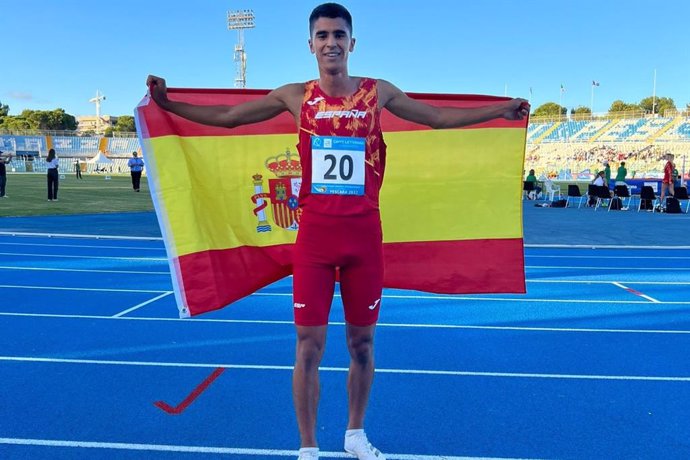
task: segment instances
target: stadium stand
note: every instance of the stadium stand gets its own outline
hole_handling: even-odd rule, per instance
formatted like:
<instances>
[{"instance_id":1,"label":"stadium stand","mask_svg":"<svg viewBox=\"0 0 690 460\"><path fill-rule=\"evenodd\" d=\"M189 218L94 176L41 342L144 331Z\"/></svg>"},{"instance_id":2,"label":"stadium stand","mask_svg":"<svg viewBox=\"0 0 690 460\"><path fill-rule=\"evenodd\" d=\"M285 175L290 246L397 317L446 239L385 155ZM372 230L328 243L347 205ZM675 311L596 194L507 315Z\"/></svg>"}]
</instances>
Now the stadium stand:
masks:
<instances>
[{"instance_id":1,"label":"stadium stand","mask_svg":"<svg viewBox=\"0 0 690 460\"><path fill-rule=\"evenodd\" d=\"M668 131L660 136L656 140L660 142L674 142L683 141L687 142L690 141L690 117L685 117L678 120L677 124Z\"/></svg>"},{"instance_id":2,"label":"stadium stand","mask_svg":"<svg viewBox=\"0 0 690 460\"><path fill-rule=\"evenodd\" d=\"M68 157L84 159L91 158L98 153L100 137L52 136L52 145L55 150L58 157Z\"/></svg>"},{"instance_id":3,"label":"stadium stand","mask_svg":"<svg viewBox=\"0 0 690 460\"><path fill-rule=\"evenodd\" d=\"M595 137L597 133L598 133L611 124L613 122L610 120L594 120L586 122L580 131L574 135L571 139L572 142L582 142L589 141Z\"/></svg>"},{"instance_id":4,"label":"stadium stand","mask_svg":"<svg viewBox=\"0 0 690 460\"><path fill-rule=\"evenodd\" d=\"M534 142L550 128L554 125L554 122L549 122L547 123L530 123L528 127L527 140L528 144Z\"/></svg>"},{"instance_id":5,"label":"stadium stand","mask_svg":"<svg viewBox=\"0 0 690 460\"><path fill-rule=\"evenodd\" d=\"M0 135L1 150L8 152L16 156L37 156L47 151L47 141L45 136L39 135L32 136L16 135Z\"/></svg>"},{"instance_id":6,"label":"stadium stand","mask_svg":"<svg viewBox=\"0 0 690 460\"><path fill-rule=\"evenodd\" d=\"M131 156L132 152L136 151L140 152L140 147L138 138L134 137L124 138L112 137L114 138L108 138L108 144L107 142L106 152L111 156Z\"/></svg>"},{"instance_id":7,"label":"stadium stand","mask_svg":"<svg viewBox=\"0 0 690 460\"><path fill-rule=\"evenodd\" d=\"M570 142L584 127L588 123L585 121L574 121L570 120L564 122L559 125L551 132L547 136L543 138L541 142Z\"/></svg>"},{"instance_id":8,"label":"stadium stand","mask_svg":"<svg viewBox=\"0 0 690 460\"><path fill-rule=\"evenodd\" d=\"M534 169L542 180L549 178L556 181L589 180L593 174L602 169L604 160L610 162L614 177L619 163L625 160L629 178L657 178L662 176L663 158L664 153L675 153L678 169L682 168L684 158L690 159L690 114L682 112L672 116L660 117L646 117L642 116L619 119L605 116L586 120L576 119L560 120L532 118L528 127L524 169ZM0 134L0 149L16 156L11 169L16 172L45 172L45 164L43 159L51 147L56 148L62 172L73 172L74 159L88 160L101 151L114 162L104 167L86 163L86 173L125 174L129 172L127 162L133 151L141 152L138 138L132 133L124 133L122 137L72 136L64 132L41 135Z\"/></svg>"}]
</instances>

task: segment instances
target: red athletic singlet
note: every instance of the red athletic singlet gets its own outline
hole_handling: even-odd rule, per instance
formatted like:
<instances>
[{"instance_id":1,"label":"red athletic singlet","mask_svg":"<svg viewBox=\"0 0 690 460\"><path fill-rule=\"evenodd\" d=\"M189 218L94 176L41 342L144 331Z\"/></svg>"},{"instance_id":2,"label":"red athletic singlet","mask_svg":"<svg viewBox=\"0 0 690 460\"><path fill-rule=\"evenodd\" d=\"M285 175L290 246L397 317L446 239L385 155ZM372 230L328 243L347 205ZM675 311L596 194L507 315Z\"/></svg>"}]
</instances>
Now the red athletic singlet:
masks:
<instances>
[{"instance_id":1,"label":"red athletic singlet","mask_svg":"<svg viewBox=\"0 0 690 460\"><path fill-rule=\"evenodd\" d=\"M331 215L356 215L378 210L379 202L379 192L383 179L385 164L386 147L381 132L377 92L377 80L368 78L361 78L358 90L351 96L342 98L328 96L321 89L317 80L305 83L305 93L300 116L300 126L298 150L302 168L302 182L299 198L300 207L305 211ZM312 170L311 139L312 135L321 136L337 136L363 138L366 140L365 167L365 194L361 196L317 195L311 193L312 179Z\"/></svg>"},{"instance_id":2,"label":"red athletic singlet","mask_svg":"<svg viewBox=\"0 0 690 460\"><path fill-rule=\"evenodd\" d=\"M302 326L319 326L327 324L334 291L337 268L340 279L340 286L346 322L358 326L369 326L377 321L380 309L383 275L382 235L379 213L379 191L382 183L385 163L385 148L380 127L376 80L362 78L358 89L352 96L341 98L330 97L321 90L317 80L305 83L305 94L301 111L298 149L302 168L302 181L299 197L299 204L302 211L293 260L293 286L295 323ZM319 154L315 149L312 153L312 143L316 137L323 139L330 137L356 139L358 164L364 171L358 178L360 187L357 195L312 193L312 185L318 186L317 180L325 178L323 166L314 164ZM313 185L312 180L313 171L315 180Z\"/></svg>"}]
</instances>

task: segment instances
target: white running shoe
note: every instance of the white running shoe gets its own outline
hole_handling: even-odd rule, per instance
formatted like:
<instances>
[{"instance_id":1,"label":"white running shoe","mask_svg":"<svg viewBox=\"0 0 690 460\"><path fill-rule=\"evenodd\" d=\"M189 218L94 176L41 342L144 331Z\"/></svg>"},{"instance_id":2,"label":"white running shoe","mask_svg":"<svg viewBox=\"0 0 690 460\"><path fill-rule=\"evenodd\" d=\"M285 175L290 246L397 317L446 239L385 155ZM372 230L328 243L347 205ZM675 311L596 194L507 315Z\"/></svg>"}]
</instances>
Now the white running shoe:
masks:
<instances>
[{"instance_id":1,"label":"white running shoe","mask_svg":"<svg viewBox=\"0 0 690 460\"><path fill-rule=\"evenodd\" d=\"M366 434L362 431L354 435L345 436L344 450L355 457L359 460L386 460L385 456L368 441Z\"/></svg>"},{"instance_id":2,"label":"white running shoe","mask_svg":"<svg viewBox=\"0 0 690 460\"><path fill-rule=\"evenodd\" d=\"M319 458L319 450L317 449L311 449L306 451L302 449L300 449L298 459L296 460L318 460Z\"/></svg>"}]
</instances>

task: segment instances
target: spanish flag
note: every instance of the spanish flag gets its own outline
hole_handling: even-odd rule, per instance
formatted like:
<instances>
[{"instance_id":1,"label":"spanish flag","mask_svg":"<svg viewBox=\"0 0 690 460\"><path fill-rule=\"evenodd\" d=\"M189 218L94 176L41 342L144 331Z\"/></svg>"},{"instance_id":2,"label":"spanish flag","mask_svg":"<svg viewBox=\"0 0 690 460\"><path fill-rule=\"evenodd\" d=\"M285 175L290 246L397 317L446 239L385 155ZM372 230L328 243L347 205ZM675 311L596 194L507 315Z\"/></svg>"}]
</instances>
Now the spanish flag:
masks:
<instances>
[{"instance_id":1,"label":"spanish flag","mask_svg":"<svg viewBox=\"0 0 690 460\"><path fill-rule=\"evenodd\" d=\"M291 274L291 250L300 224L297 197L301 180L301 166L296 148L297 130L293 117L287 113L265 122L229 129L199 125L162 110L146 96L135 110L137 126L146 162L149 183L169 259L176 299L182 318L219 309ZM498 119L460 129L434 130L397 118L384 110L381 121L388 150L386 175L380 198L384 234L385 286L439 293L525 293L521 195L527 120L513 121ZM204 105L234 105L267 95L267 90L229 90L169 89L169 99ZM409 94L412 98L437 106L474 107L504 102L505 97L423 94Z\"/></svg>"}]
</instances>

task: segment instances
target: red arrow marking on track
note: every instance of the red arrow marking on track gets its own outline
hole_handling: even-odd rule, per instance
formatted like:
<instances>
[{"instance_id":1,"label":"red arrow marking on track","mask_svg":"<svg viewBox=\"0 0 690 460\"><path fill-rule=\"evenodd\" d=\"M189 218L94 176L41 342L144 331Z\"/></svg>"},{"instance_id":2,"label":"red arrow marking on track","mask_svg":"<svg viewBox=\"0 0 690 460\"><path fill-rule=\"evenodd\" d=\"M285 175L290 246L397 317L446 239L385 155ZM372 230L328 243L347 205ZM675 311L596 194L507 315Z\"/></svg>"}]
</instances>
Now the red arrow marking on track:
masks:
<instances>
[{"instance_id":1,"label":"red arrow marking on track","mask_svg":"<svg viewBox=\"0 0 690 460\"><path fill-rule=\"evenodd\" d=\"M158 401L154 403L155 406L172 415L178 415L184 411L201 393L207 389L210 384L222 374L225 368L216 368L212 374L201 383L177 406L173 407L163 401Z\"/></svg>"}]
</instances>

